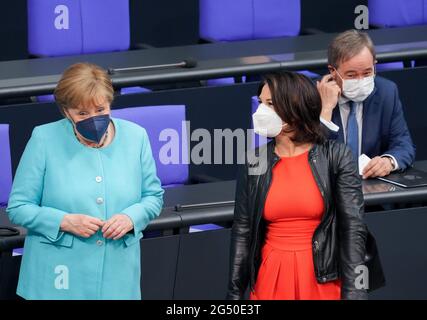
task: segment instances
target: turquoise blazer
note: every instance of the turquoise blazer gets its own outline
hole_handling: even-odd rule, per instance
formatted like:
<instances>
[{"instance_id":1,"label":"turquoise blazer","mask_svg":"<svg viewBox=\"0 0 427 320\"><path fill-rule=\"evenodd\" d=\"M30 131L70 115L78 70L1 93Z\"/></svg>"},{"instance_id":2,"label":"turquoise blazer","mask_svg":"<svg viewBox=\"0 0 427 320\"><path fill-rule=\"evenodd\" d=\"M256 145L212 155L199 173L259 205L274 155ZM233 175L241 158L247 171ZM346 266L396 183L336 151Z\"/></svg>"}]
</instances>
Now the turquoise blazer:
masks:
<instances>
[{"instance_id":1,"label":"turquoise blazer","mask_svg":"<svg viewBox=\"0 0 427 320\"><path fill-rule=\"evenodd\" d=\"M40 126L35 128L23 154L16 172L7 210L8 216L12 222L27 228L28 234L25 240L24 251L21 266L17 294L27 299L141 299L140 284L141 269L140 244L142 233L150 221L160 214L163 204L163 190L159 179L156 174L156 168L146 130L135 124L124 120L112 119L116 130L114 139L108 146L98 149L85 146L79 142L75 136L71 122L67 118L59 121ZM134 224L134 230L118 240L104 239L100 230L89 238L84 238L60 231L60 225L64 215L69 213L80 213L106 220L115 214L121 213L129 216Z\"/></svg>"}]
</instances>

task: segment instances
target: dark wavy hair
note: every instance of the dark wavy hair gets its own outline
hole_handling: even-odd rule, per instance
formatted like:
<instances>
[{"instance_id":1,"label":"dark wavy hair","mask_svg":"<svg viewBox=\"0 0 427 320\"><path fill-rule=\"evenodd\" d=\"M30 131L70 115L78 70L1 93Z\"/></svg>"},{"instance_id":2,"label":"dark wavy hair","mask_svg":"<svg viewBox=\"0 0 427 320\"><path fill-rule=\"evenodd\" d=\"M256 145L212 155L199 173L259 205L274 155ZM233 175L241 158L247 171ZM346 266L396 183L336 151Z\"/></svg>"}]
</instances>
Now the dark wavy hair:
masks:
<instances>
[{"instance_id":1,"label":"dark wavy hair","mask_svg":"<svg viewBox=\"0 0 427 320\"><path fill-rule=\"evenodd\" d=\"M273 107L282 120L289 125L289 132L295 132L291 140L296 143L322 143L325 139L325 133L320 120L321 107L322 107L320 94L312 81L307 77L301 74L292 72L283 71L266 74L263 78L258 89L258 97L266 84L271 92Z\"/></svg>"}]
</instances>

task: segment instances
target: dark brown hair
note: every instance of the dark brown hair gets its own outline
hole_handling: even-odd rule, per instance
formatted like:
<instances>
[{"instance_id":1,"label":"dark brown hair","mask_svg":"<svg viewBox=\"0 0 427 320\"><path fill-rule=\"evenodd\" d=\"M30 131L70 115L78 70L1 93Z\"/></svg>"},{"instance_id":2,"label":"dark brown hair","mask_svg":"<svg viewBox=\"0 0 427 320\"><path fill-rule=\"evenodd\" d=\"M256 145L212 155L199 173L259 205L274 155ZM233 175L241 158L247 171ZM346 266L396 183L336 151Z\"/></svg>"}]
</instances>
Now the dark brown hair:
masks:
<instances>
[{"instance_id":1,"label":"dark brown hair","mask_svg":"<svg viewBox=\"0 0 427 320\"><path fill-rule=\"evenodd\" d=\"M291 140L296 143L320 143L324 141L324 131L320 122L321 104L321 98L313 82L307 77L298 73L282 71L268 74L264 76L258 89L258 96L260 95L264 85L268 85L271 92L272 101L275 111L283 121L287 123L292 131L295 133Z\"/></svg>"}]
</instances>

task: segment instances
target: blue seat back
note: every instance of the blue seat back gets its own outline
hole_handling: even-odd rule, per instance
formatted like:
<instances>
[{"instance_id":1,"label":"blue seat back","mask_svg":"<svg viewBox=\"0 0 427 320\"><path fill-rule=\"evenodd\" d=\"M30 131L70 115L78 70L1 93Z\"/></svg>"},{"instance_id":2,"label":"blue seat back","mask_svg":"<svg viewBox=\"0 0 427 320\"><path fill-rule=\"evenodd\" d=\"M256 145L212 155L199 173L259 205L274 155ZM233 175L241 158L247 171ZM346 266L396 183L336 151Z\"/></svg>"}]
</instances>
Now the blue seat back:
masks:
<instances>
[{"instance_id":1,"label":"blue seat back","mask_svg":"<svg viewBox=\"0 0 427 320\"><path fill-rule=\"evenodd\" d=\"M28 49L30 54L46 56L57 56L127 50L130 45L129 0L45 0L28 0Z\"/></svg>"},{"instance_id":2,"label":"blue seat back","mask_svg":"<svg viewBox=\"0 0 427 320\"><path fill-rule=\"evenodd\" d=\"M156 162L157 173L161 181L163 186L180 185L184 184L188 181L189 171L187 130L185 124L186 115L185 114L185 105L164 105L160 106L154 106L134 107L112 110L112 116L114 117L131 121L145 128L149 137L154 158Z\"/></svg>"},{"instance_id":3,"label":"blue seat back","mask_svg":"<svg viewBox=\"0 0 427 320\"><path fill-rule=\"evenodd\" d=\"M301 9L300 0L200 0L199 5L199 30L201 38L211 41L226 41L247 40L269 38L292 36L298 35L300 31L301 17Z\"/></svg>"},{"instance_id":4,"label":"blue seat back","mask_svg":"<svg viewBox=\"0 0 427 320\"><path fill-rule=\"evenodd\" d=\"M3 207L7 205L8 200L11 189L12 183L12 179L11 156L10 152L9 131L9 124L0 124L0 207Z\"/></svg>"},{"instance_id":5,"label":"blue seat back","mask_svg":"<svg viewBox=\"0 0 427 320\"><path fill-rule=\"evenodd\" d=\"M370 25L375 25L381 27L402 27L406 26L427 24L427 0L368 0L369 16Z\"/></svg>"}]
</instances>

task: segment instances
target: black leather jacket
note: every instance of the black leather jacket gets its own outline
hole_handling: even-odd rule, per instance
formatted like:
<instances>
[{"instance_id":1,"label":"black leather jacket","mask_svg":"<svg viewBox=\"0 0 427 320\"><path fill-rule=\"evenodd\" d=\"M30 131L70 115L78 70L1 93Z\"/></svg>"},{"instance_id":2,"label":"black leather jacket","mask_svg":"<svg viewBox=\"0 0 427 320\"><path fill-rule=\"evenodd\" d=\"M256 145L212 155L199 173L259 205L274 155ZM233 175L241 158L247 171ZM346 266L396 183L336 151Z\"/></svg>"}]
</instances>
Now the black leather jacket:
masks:
<instances>
[{"instance_id":1,"label":"black leather jacket","mask_svg":"<svg viewBox=\"0 0 427 320\"><path fill-rule=\"evenodd\" d=\"M342 283L341 292L341 299L367 299L367 291L363 289L356 289L355 282L358 275L355 271L356 267L364 264L365 250L365 243L367 236L367 228L362 219L364 201L360 178L350 150L342 143L328 140L321 144L314 145L309 152L309 163L322 196L324 200L325 212L319 225L315 230L312 240L312 248L315 274L318 283L325 283L340 278ZM261 261L261 248L263 244L265 229L265 223L262 218L265 201L272 179L272 169L280 158L274 153L275 141L273 140L266 145L257 149L255 154L246 157L245 164L240 166L236 190L236 199L231 240L230 273L227 299L242 299L248 286L252 290L254 286Z\"/></svg>"}]
</instances>

